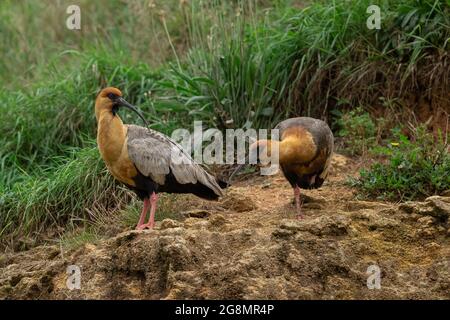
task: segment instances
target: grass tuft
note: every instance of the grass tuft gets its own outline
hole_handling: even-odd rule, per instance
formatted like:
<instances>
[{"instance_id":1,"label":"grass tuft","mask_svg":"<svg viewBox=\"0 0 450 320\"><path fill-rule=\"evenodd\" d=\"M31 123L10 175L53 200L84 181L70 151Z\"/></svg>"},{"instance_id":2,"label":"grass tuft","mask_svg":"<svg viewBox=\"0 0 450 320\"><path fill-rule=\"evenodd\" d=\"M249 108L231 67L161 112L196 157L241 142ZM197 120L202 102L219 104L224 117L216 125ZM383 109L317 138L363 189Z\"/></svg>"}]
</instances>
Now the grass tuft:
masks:
<instances>
[{"instance_id":1,"label":"grass tuft","mask_svg":"<svg viewBox=\"0 0 450 320\"><path fill-rule=\"evenodd\" d=\"M95 147L83 148L85 149L74 148L70 153L69 158L53 158L54 166L26 178L5 191L0 198L0 237L9 234L16 235L36 233L45 233L46 229L59 225L66 226L72 226L91 218L96 214L100 213L109 215L123 206L131 196L129 192L118 185L107 171L99 156L98 151Z\"/></svg>"},{"instance_id":2,"label":"grass tuft","mask_svg":"<svg viewBox=\"0 0 450 320\"><path fill-rule=\"evenodd\" d=\"M441 135L437 140L427 131L426 127L422 125L414 129L412 133L412 138L408 138L398 130L394 130L394 139L386 146L375 149L378 153L386 158L385 162L374 163L370 168L360 170L360 179L352 179L351 184L356 187L363 196L398 201L410 200L418 198L420 199L443 192L450 189L450 171L449 134L445 138Z\"/></svg>"}]
</instances>

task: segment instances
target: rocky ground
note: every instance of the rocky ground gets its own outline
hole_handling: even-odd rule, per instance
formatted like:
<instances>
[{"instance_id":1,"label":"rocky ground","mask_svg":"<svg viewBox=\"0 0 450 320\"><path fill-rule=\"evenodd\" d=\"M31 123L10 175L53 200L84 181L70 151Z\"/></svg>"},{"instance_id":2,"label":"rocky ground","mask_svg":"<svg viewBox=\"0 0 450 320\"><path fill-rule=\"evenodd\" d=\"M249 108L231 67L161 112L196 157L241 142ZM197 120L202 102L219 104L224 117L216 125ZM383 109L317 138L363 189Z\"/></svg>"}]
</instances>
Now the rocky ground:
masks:
<instances>
[{"instance_id":1,"label":"rocky ground","mask_svg":"<svg viewBox=\"0 0 450 320\"><path fill-rule=\"evenodd\" d=\"M253 177L235 184L221 201L216 203L197 201L183 212L185 219L178 221L166 219L159 223L154 230L138 231L127 231L95 245L87 244L80 248L66 251L57 246L40 246L24 252L0 255L0 298L5 299L235 299L450 299L450 196L431 197L422 202L396 204L355 200L354 192L343 184L353 165L344 157L335 155L331 176L321 189L304 191L304 220L297 220L291 203L292 191L282 176L264 177ZM69 290L67 286L67 269L68 265L77 265L81 271L81 289ZM381 269L380 289L369 289L367 285L368 269L373 264Z\"/></svg>"}]
</instances>

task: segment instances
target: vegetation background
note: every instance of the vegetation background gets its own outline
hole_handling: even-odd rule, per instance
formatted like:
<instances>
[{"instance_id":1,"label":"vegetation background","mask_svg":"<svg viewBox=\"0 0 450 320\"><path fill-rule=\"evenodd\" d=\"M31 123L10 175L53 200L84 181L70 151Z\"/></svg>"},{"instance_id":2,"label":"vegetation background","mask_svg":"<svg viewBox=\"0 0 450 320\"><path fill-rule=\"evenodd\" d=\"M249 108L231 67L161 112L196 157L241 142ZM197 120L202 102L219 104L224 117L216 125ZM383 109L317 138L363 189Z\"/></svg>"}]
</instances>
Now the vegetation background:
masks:
<instances>
[{"instance_id":1,"label":"vegetation background","mask_svg":"<svg viewBox=\"0 0 450 320\"><path fill-rule=\"evenodd\" d=\"M155 129L168 134L176 127L191 127L194 119L222 129L229 127L270 127L287 116L311 116L327 120L334 130L340 151L362 159L361 177L349 180L361 197L376 197L396 201L421 198L450 189L449 125L450 99L450 4L448 0L346 0L324 1L266 0L204 1L198 0L76 1L81 9L81 30L66 29L67 8L73 1L24 1L2 0L0 6L0 242L8 248L21 249L42 240L60 238L69 243L94 239L106 231L98 229L102 222L112 219L126 227L134 222L137 211L134 197L107 174L95 145L96 128L93 106L96 93L104 86L111 85L121 88L128 100L141 108ZM373 3L381 7L381 30L370 30L366 27L367 7ZM174 210L176 197L164 197L162 207L168 216ZM131 114L123 113L126 122L138 122Z\"/></svg>"}]
</instances>

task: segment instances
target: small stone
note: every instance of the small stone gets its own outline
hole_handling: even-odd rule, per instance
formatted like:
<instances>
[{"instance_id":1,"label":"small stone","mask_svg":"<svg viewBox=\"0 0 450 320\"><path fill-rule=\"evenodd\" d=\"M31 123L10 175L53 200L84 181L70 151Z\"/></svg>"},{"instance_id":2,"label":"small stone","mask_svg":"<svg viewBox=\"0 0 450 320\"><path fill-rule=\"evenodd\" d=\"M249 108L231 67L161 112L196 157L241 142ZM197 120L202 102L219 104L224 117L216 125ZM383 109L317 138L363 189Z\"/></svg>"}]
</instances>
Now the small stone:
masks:
<instances>
[{"instance_id":1,"label":"small stone","mask_svg":"<svg viewBox=\"0 0 450 320\"><path fill-rule=\"evenodd\" d=\"M379 214L386 215L394 215L398 213L398 211L392 208L387 208L385 209L381 209L379 212Z\"/></svg>"},{"instance_id":2,"label":"small stone","mask_svg":"<svg viewBox=\"0 0 450 320\"><path fill-rule=\"evenodd\" d=\"M294 250L290 252L287 258L286 263L292 268L297 270L301 270L301 268L303 268L307 262L300 252L296 250Z\"/></svg>"},{"instance_id":3,"label":"small stone","mask_svg":"<svg viewBox=\"0 0 450 320\"><path fill-rule=\"evenodd\" d=\"M180 223L174 220L170 219L165 219L161 222L160 226L160 230L162 230L167 229L180 227Z\"/></svg>"},{"instance_id":4,"label":"small stone","mask_svg":"<svg viewBox=\"0 0 450 320\"><path fill-rule=\"evenodd\" d=\"M427 244L426 243L425 248L428 250L437 250L441 248L442 247L438 244L434 242L432 242Z\"/></svg>"},{"instance_id":5,"label":"small stone","mask_svg":"<svg viewBox=\"0 0 450 320\"><path fill-rule=\"evenodd\" d=\"M254 232L250 229L243 229L241 232L242 235L246 237L248 237L252 236Z\"/></svg>"},{"instance_id":6,"label":"small stone","mask_svg":"<svg viewBox=\"0 0 450 320\"><path fill-rule=\"evenodd\" d=\"M134 230L130 230L132 231L127 231L119 234L114 238L113 238L109 241L114 241L116 246L121 246L122 244L130 242L138 236L141 232L142 231Z\"/></svg>"},{"instance_id":7,"label":"small stone","mask_svg":"<svg viewBox=\"0 0 450 320\"><path fill-rule=\"evenodd\" d=\"M271 183L269 182L264 183L261 187L261 189L266 189L271 187Z\"/></svg>"},{"instance_id":8,"label":"small stone","mask_svg":"<svg viewBox=\"0 0 450 320\"><path fill-rule=\"evenodd\" d=\"M370 221L373 215L372 213L365 211L355 211L351 213L350 216L352 220L357 220Z\"/></svg>"},{"instance_id":9,"label":"small stone","mask_svg":"<svg viewBox=\"0 0 450 320\"><path fill-rule=\"evenodd\" d=\"M209 225L209 221L205 220L200 220L196 218L188 218L188 219L184 221L184 225L186 229L187 228L199 230L207 228Z\"/></svg>"},{"instance_id":10,"label":"small stone","mask_svg":"<svg viewBox=\"0 0 450 320\"><path fill-rule=\"evenodd\" d=\"M319 203L307 203L303 205L303 208L308 209L318 209L318 210L323 208L323 206Z\"/></svg>"},{"instance_id":11,"label":"small stone","mask_svg":"<svg viewBox=\"0 0 450 320\"><path fill-rule=\"evenodd\" d=\"M280 228L283 229L294 231L298 231L300 228L297 221L289 220L283 220L280 225Z\"/></svg>"},{"instance_id":12,"label":"small stone","mask_svg":"<svg viewBox=\"0 0 450 320\"><path fill-rule=\"evenodd\" d=\"M218 227L222 226L228 222L222 215L218 214L219 215L214 215L211 219L210 217L209 223L211 226Z\"/></svg>"},{"instance_id":13,"label":"small stone","mask_svg":"<svg viewBox=\"0 0 450 320\"><path fill-rule=\"evenodd\" d=\"M381 209L383 205L383 204L367 201L347 201L345 204L345 208L349 211L354 211L368 209Z\"/></svg>"},{"instance_id":14,"label":"small stone","mask_svg":"<svg viewBox=\"0 0 450 320\"><path fill-rule=\"evenodd\" d=\"M272 234L275 238L279 238L283 239L288 238L294 234L295 234L295 231L291 230L278 228L279 229L275 229Z\"/></svg>"},{"instance_id":15,"label":"small stone","mask_svg":"<svg viewBox=\"0 0 450 320\"><path fill-rule=\"evenodd\" d=\"M423 226L427 226L427 227L432 225L434 222L434 218L433 218L429 216L425 216L425 217L420 218L416 221Z\"/></svg>"},{"instance_id":16,"label":"small stone","mask_svg":"<svg viewBox=\"0 0 450 320\"><path fill-rule=\"evenodd\" d=\"M226 196L221 202L222 206L227 209L230 210L238 212L247 212L256 209L256 206L253 200L249 197L245 196L241 193L236 191L229 191Z\"/></svg>"},{"instance_id":17,"label":"small stone","mask_svg":"<svg viewBox=\"0 0 450 320\"><path fill-rule=\"evenodd\" d=\"M324 197L320 196L312 196L304 194L302 194L301 197L302 202L306 205L307 204L324 204L326 203L326 199Z\"/></svg>"},{"instance_id":18,"label":"small stone","mask_svg":"<svg viewBox=\"0 0 450 320\"><path fill-rule=\"evenodd\" d=\"M416 231L415 235L420 238L428 238L430 239L435 237L437 231L435 228L431 227L422 227Z\"/></svg>"},{"instance_id":19,"label":"small stone","mask_svg":"<svg viewBox=\"0 0 450 320\"><path fill-rule=\"evenodd\" d=\"M399 205L399 210L400 210L406 213L412 214L416 212L416 207L414 202L409 202L409 201Z\"/></svg>"},{"instance_id":20,"label":"small stone","mask_svg":"<svg viewBox=\"0 0 450 320\"><path fill-rule=\"evenodd\" d=\"M206 218L210 216L211 214L209 211L201 209L195 209L187 211L181 213L182 216L188 218Z\"/></svg>"},{"instance_id":21,"label":"small stone","mask_svg":"<svg viewBox=\"0 0 450 320\"><path fill-rule=\"evenodd\" d=\"M447 219L450 215L450 199L448 198L437 196L433 196L426 199L425 198L425 203L428 205L429 209L424 211L429 214L435 217L438 217Z\"/></svg>"},{"instance_id":22,"label":"small stone","mask_svg":"<svg viewBox=\"0 0 450 320\"><path fill-rule=\"evenodd\" d=\"M399 222L396 220L383 217L379 217L379 218L375 220L375 219L369 222L368 225L369 230L373 231L376 230L381 229L383 230L396 228L399 226Z\"/></svg>"}]
</instances>

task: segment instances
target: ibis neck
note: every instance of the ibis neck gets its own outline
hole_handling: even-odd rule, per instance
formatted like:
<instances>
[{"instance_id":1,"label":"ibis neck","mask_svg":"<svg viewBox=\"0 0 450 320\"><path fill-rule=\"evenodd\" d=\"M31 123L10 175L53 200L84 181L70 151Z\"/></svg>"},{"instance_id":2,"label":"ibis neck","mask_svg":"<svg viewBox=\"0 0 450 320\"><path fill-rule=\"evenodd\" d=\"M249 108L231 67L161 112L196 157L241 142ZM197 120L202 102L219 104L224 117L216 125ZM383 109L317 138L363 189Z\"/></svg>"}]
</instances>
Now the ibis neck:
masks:
<instances>
[{"instance_id":1,"label":"ibis neck","mask_svg":"<svg viewBox=\"0 0 450 320\"><path fill-rule=\"evenodd\" d=\"M271 152L278 149L279 155L279 160L280 164L287 163L291 161L295 156L295 152L296 146L290 143L286 143L285 141L269 140L268 148L269 148Z\"/></svg>"},{"instance_id":2,"label":"ibis neck","mask_svg":"<svg viewBox=\"0 0 450 320\"><path fill-rule=\"evenodd\" d=\"M276 141L279 143L279 160L281 164L286 163L286 164L293 163L306 163L314 158L316 152L316 148L312 140L306 139L301 139L298 137L295 136L291 137L287 137L280 142Z\"/></svg>"},{"instance_id":3,"label":"ibis neck","mask_svg":"<svg viewBox=\"0 0 450 320\"><path fill-rule=\"evenodd\" d=\"M117 160L120 156L126 139L126 128L118 115L114 115L111 111L103 110L97 113L98 128L97 133L97 140L100 152L103 158L107 164L110 164Z\"/></svg>"}]
</instances>

